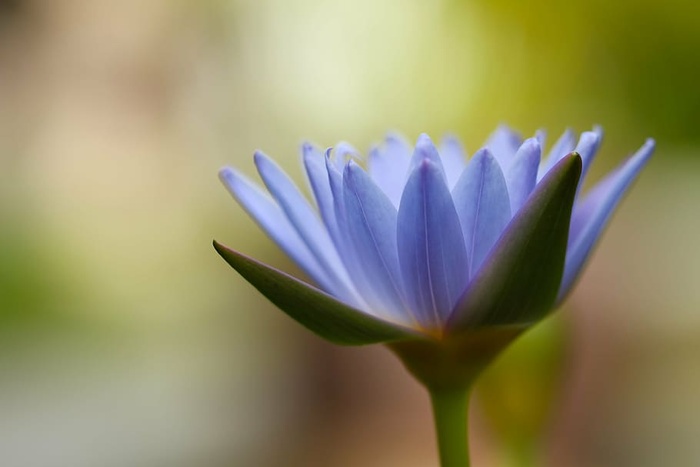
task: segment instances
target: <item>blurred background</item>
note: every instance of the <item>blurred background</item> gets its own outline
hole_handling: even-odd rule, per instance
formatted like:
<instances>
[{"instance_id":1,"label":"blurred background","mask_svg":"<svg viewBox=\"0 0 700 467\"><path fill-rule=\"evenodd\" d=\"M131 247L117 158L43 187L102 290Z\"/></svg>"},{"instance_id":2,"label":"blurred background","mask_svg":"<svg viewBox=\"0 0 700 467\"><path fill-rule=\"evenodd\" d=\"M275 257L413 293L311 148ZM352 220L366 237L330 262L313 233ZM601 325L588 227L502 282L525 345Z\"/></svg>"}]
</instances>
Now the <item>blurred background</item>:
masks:
<instances>
[{"instance_id":1,"label":"blurred background","mask_svg":"<svg viewBox=\"0 0 700 467\"><path fill-rule=\"evenodd\" d=\"M568 125L580 132L601 123L607 138L591 175L595 180L652 136L658 140L657 153L614 219L580 283L563 309L521 339L484 375L475 393L470 427L475 466L695 466L700 464L700 255L698 251L700 188L700 3L685 0L624 2L588 1L251 0L153 1L1 0L0 5L0 465L5 467L172 466L434 466L437 462L428 397L384 347L339 348L323 342L274 309L217 256L210 245L213 238L289 271L298 272L240 209L216 179L221 165L232 165L253 176L252 152L259 147L274 157L302 184L298 146L306 138L326 147L345 139L363 150L394 128L414 141L420 132L458 134L473 153L499 123L507 123L527 134L546 127L551 143Z\"/></svg>"}]
</instances>

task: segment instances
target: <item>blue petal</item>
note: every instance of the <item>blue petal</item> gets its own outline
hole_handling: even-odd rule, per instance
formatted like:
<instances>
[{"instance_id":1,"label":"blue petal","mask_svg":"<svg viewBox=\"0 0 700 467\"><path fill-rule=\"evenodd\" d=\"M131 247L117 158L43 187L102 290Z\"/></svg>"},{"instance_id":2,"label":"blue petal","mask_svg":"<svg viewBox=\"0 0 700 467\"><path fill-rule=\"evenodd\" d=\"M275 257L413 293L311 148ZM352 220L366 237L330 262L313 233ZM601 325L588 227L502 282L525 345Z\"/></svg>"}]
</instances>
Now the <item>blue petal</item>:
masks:
<instances>
[{"instance_id":1,"label":"blue petal","mask_svg":"<svg viewBox=\"0 0 700 467\"><path fill-rule=\"evenodd\" d=\"M544 148L547 134L546 135L546 130L542 129L536 130L535 137L540 145L541 148Z\"/></svg>"},{"instance_id":2,"label":"blue petal","mask_svg":"<svg viewBox=\"0 0 700 467\"><path fill-rule=\"evenodd\" d=\"M221 180L232 195L245 210L279 247L310 277L323 288L334 293L338 293L337 286L325 272L280 208L270 197L244 176L233 169L226 167L221 170L219 175Z\"/></svg>"},{"instance_id":3,"label":"blue petal","mask_svg":"<svg viewBox=\"0 0 700 467\"><path fill-rule=\"evenodd\" d=\"M522 137L507 126L505 125L500 125L490 136L484 146L484 147L489 149L491 153L499 163L501 167L507 167L515 155L522 142Z\"/></svg>"},{"instance_id":4,"label":"blue petal","mask_svg":"<svg viewBox=\"0 0 700 467\"><path fill-rule=\"evenodd\" d=\"M372 305L376 304L382 308L376 311L387 313L395 319L408 324L413 320L407 313L402 291L396 239L397 212L390 200L358 165L351 161L346 166L343 176L343 197L347 221L346 225L356 254L358 263L364 272L363 277L371 286L371 296L365 298Z\"/></svg>"},{"instance_id":5,"label":"blue petal","mask_svg":"<svg viewBox=\"0 0 700 467\"><path fill-rule=\"evenodd\" d=\"M574 151L578 153L581 157L583 165L581 177L581 181L585 180L586 174L592 163L602 140L602 132L599 127L591 131L583 132L580 137L577 145ZM582 182L579 186L580 188L583 184Z\"/></svg>"},{"instance_id":6,"label":"blue petal","mask_svg":"<svg viewBox=\"0 0 700 467\"><path fill-rule=\"evenodd\" d=\"M541 152L541 146L539 142L536 138L530 138L521 145L509 167L505 171L505 177L510 199L511 213L516 213L524 203L536 185L537 179L537 173L540 162Z\"/></svg>"},{"instance_id":7,"label":"blue petal","mask_svg":"<svg viewBox=\"0 0 700 467\"><path fill-rule=\"evenodd\" d=\"M506 182L499 164L487 149L482 149L473 156L453 190L452 194L461 225L467 253L470 263L470 277L476 272L492 247L511 218L510 202Z\"/></svg>"},{"instance_id":8,"label":"blue petal","mask_svg":"<svg viewBox=\"0 0 700 467\"><path fill-rule=\"evenodd\" d=\"M342 299L354 302L356 301L352 285L345 269L327 231L313 209L288 176L269 158L260 151L255 153L254 159L259 173L270 193L282 209L298 233L326 273L330 275L333 281L343 286Z\"/></svg>"},{"instance_id":9,"label":"blue petal","mask_svg":"<svg viewBox=\"0 0 700 467\"><path fill-rule=\"evenodd\" d=\"M339 142L334 149L335 165L338 171L342 171L347 161L353 158L361 159L361 155L353 146L346 142Z\"/></svg>"},{"instance_id":10,"label":"blue petal","mask_svg":"<svg viewBox=\"0 0 700 467\"><path fill-rule=\"evenodd\" d=\"M595 186L586 196L584 200L576 205L572 217L570 235L564 274L558 297L558 302L563 301L578 277L582 268L615 209L625 193L649 159L655 148L655 142L650 138L637 152L622 165Z\"/></svg>"},{"instance_id":11,"label":"blue petal","mask_svg":"<svg viewBox=\"0 0 700 467\"><path fill-rule=\"evenodd\" d=\"M462 146L457 138L448 134L442 139L439 152L441 157L447 180L448 188L452 189L456 183L466 166L466 154Z\"/></svg>"},{"instance_id":12,"label":"blue petal","mask_svg":"<svg viewBox=\"0 0 700 467\"><path fill-rule=\"evenodd\" d=\"M377 294L375 284L367 276L356 252L354 242L351 235L344 199L344 191L343 174L337 170L334 163L327 155L326 160L327 174L333 198L333 203L338 230L338 240L337 249L345 265L356 288L360 293L365 304L361 309L378 317L395 319L395 313L388 313L383 310L392 308L385 305L381 294Z\"/></svg>"},{"instance_id":13,"label":"blue petal","mask_svg":"<svg viewBox=\"0 0 700 467\"><path fill-rule=\"evenodd\" d=\"M412 173L407 183L400 205L397 228L399 257L406 295L420 323L428 329L438 329L448 317L454 305L468 283L467 256L459 220L441 168L427 157Z\"/></svg>"},{"instance_id":14,"label":"blue petal","mask_svg":"<svg viewBox=\"0 0 700 467\"><path fill-rule=\"evenodd\" d=\"M391 201L395 207L398 207L408 173L411 156L411 147L403 138L395 134L388 134L382 146L373 148L370 151L368 158L368 170L372 179L382 190Z\"/></svg>"},{"instance_id":15,"label":"blue petal","mask_svg":"<svg viewBox=\"0 0 700 467\"><path fill-rule=\"evenodd\" d=\"M340 239L333 200L333 195L326 166L326 157L317 148L305 142L302 146L302 153L303 161L312 191L314 195L319 211L334 244L337 250L340 246Z\"/></svg>"},{"instance_id":16,"label":"blue petal","mask_svg":"<svg viewBox=\"0 0 700 467\"><path fill-rule=\"evenodd\" d=\"M555 143L549 152L547 157L541 165L538 175L538 180L540 179L562 158L573 151L576 143L575 136L573 132L569 129L566 129L565 131Z\"/></svg>"},{"instance_id":17,"label":"blue petal","mask_svg":"<svg viewBox=\"0 0 700 467\"><path fill-rule=\"evenodd\" d=\"M421 134L418 139L411 160L409 170L409 174L413 174L416 168L420 166L425 160L429 160L440 169L441 176L446 180L444 170L440 156L437 149L430 138L427 134Z\"/></svg>"}]
</instances>

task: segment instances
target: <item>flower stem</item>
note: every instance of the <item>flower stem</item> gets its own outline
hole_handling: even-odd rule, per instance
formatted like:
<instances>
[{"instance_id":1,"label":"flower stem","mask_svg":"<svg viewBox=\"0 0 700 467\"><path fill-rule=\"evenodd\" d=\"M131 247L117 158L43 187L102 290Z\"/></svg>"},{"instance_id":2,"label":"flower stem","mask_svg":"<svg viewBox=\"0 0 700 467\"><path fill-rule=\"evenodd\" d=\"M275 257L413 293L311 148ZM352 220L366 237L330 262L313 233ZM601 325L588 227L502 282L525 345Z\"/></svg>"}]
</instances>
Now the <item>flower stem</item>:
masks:
<instances>
[{"instance_id":1,"label":"flower stem","mask_svg":"<svg viewBox=\"0 0 700 467\"><path fill-rule=\"evenodd\" d=\"M470 390L430 390L431 399L436 429L439 454L441 467L469 467L468 428L468 403Z\"/></svg>"}]
</instances>

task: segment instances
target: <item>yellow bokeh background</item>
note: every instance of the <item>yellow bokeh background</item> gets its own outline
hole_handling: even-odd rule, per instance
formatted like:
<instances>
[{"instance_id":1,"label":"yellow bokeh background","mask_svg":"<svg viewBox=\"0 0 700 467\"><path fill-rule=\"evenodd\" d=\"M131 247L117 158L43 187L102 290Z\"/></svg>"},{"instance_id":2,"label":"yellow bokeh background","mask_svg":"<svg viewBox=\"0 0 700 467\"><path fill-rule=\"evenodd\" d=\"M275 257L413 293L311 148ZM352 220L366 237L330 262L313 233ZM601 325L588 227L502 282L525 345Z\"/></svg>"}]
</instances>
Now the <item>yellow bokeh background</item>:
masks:
<instances>
[{"instance_id":1,"label":"yellow bokeh background","mask_svg":"<svg viewBox=\"0 0 700 467\"><path fill-rule=\"evenodd\" d=\"M562 309L519 342L485 374L475 393L470 427L475 466L694 466L700 464L700 254L696 243L700 235L700 86L700 4L684 0L665 2L339 0L76 1L7 0L0 2L0 465L9 467L170 466L437 466L428 397L383 347L336 348L311 335L273 308L220 259L210 246L213 238L288 271L299 272L239 208L216 179L219 167L229 164L254 177L253 150L264 149L304 187L297 148L306 138L326 147L344 139L364 151L388 130L398 130L414 141L420 132L458 134L472 153L498 124L507 123L528 135L544 127L551 143L568 125L579 131L601 123L607 136L590 177L598 179L651 136L657 138L657 153L614 219L574 294Z\"/></svg>"}]
</instances>

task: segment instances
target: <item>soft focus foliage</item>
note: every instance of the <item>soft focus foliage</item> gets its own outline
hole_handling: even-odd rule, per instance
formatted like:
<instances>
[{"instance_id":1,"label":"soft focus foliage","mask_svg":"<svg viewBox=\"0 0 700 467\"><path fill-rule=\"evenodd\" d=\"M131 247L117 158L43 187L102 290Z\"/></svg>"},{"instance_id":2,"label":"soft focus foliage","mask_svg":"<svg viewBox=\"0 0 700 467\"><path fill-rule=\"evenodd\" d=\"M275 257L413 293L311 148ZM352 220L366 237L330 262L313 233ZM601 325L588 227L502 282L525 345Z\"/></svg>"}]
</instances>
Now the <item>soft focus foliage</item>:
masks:
<instances>
[{"instance_id":1,"label":"soft focus foliage","mask_svg":"<svg viewBox=\"0 0 700 467\"><path fill-rule=\"evenodd\" d=\"M540 125L560 133L564 122L580 130L597 123L606 126L606 142L591 176L597 180L649 134L658 140L657 156L622 207L558 323L568 346L551 345L552 355L532 351L531 374L559 376L554 403L531 402L549 414L521 412L520 422L543 434L537 455L541 465L624 466L695 465L700 457L699 367L700 305L697 207L700 203L698 145L700 15L695 1L587 2L386 1L252 0L185 2L44 2L17 0L0 3L0 462L4 466L245 465L426 466L435 460L428 403L389 353L374 349L338 350L307 336L242 283L231 280L230 271L210 249L215 232L231 232L223 241L271 264L285 264L283 256L231 202L212 175L225 163L247 168L251 152L262 144L288 172L298 174L295 145L309 135L326 144L345 138L364 148L389 126L410 134L455 132L468 141L482 141L501 120L531 135ZM510 429L499 415L501 393L485 383L473 423L475 465L494 465ZM520 373L506 371L494 384L517 388Z\"/></svg>"}]
</instances>

